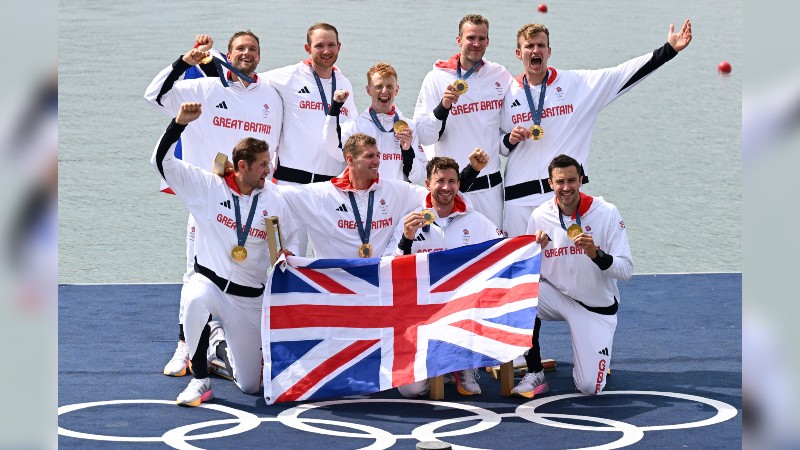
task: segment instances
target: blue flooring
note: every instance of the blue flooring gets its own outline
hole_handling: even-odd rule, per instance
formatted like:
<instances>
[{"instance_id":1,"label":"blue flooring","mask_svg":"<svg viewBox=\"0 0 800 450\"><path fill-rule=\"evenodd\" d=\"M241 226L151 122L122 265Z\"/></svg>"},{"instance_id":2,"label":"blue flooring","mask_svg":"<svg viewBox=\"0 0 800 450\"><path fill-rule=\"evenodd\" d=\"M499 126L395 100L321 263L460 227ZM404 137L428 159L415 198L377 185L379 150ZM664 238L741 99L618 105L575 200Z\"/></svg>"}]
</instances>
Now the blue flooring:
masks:
<instances>
[{"instance_id":1,"label":"blue flooring","mask_svg":"<svg viewBox=\"0 0 800 450\"><path fill-rule=\"evenodd\" d=\"M331 449L370 448L413 449L419 441L410 435L438 426L439 439L463 448L514 449L531 446L542 448L578 448L618 444L626 448L741 448L741 273L716 274L638 275L621 285L621 302L610 376L602 397L573 396L570 335L564 323L544 322L542 337L543 357L558 359L558 370L546 373L551 391L537 400L557 399L536 408L540 418L560 422L560 427L526 420L516 409L528 400L499 396L499 383L484 372L480 379L483 395L463 398L448 384L444 403L403 402L395 390L319 406L322 402L266 405L261 395L243 395L231 381L213 378L216 399L209 403L223 410L175 407L174 400L190 378L171 378L159 374L176 346L179 285L59 285L59 411L81 404L106 401L110 403L61 413L59 448L230 448ZM276 418L298 406L308 407L300 416L299 430ZM251 418L252 426L213 422L234 419L233 413ZM720 407L735 417L711 424ZM180 438L181 427L194 425L197 429L188 431L186 440ZM558 414L582 417L553 418Z\"/></svg>"}]
</instances>

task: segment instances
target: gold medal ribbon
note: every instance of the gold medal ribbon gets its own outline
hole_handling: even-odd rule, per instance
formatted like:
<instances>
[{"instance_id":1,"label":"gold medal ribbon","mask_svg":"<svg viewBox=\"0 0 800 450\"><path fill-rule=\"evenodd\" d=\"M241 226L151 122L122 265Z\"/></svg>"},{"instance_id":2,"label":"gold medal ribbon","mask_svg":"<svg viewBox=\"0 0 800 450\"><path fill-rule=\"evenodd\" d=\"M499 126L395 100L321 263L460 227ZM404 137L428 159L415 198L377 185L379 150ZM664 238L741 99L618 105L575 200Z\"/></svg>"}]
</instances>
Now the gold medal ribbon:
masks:
<instances>
[{"instance_id":1,"label":"gold medal ribbon","mask_svg":"<svg viewBox=\"0 0 800 450\"><path fill-rule=\"evenodd\" d=\"M313 64L309 63L310 68L319 90L325 116L329 115L329 106L325 92L320 78L313 69ZM333 100L333 96L336 90L336 76L334 70L331 75L332 83L331 97Z\"/></svg>"},{"instance_id":2,"label":"gold medal ribbon","mask_svg":"<svg viewBox=\"0 0 800 450\"><path fill-rule=\"evenodd\" d=\"M548 76L546 72L544 79L541 85L539 98L538 109L534 107L532 95L530 87L527 81L526 75L523 75L523 85L528 103L532 116L532 120L534 123L534 127L531 127L532 137L535 141L539 139L544 135L541 125L543 110L543 105L544 101Z\"/></svg>"},{"instance_id":3,"label":"gold medal ribbon","mask_svg":"<svg viewBox=\"0 0 800 450\"><path fill-rule=\"evenodd\" d=\"M247 254L244 246L251 227L258 201L259 194L254 194L247 221L243 229L241 225L241 216L239 204L239 197L234 194L233 196L233 200L235 212L237 240L238 244L234 251L237 253L231 255L238 261L245 259ZM241 251L245 250L244 255L241 260L237 259L236 254L241 255ZM241 250L238 249L240 246Z\"/></svg>"},{"instance_id":4,"label":"gold medal ribbon","mask_svg":"<svg viewBox=\"0 0 800 450\"><path fill-rule=\"evenodd\" d=\"M561 210L559 205L559 218L561 226L567 233L568 237L574 240L577 235L582 233L580 214L579 210L580 206L580 197L578 203L575 214L576 216L576 224L571 225L568 230L565 224ZM577 226L577 231L574 227Z\"/></svg>"},{"instance_id":5,"label":"gold medal ribbon","mask_svg":"<svg viewBox=\"0 0 800 450\"><path fill-rule=\"evenodd\" d=\"M360 257L371 257L371 246L369 242L372 221L374 197L374 190L369 192L368 199L368 206L367 211L366 224L362 223L355 197L352 191L348 192L360 239L362 243L360 247L359 254ZM361 250L369 247L369 255L365 255L366 252Z\"/></svg>"}]
</instances>

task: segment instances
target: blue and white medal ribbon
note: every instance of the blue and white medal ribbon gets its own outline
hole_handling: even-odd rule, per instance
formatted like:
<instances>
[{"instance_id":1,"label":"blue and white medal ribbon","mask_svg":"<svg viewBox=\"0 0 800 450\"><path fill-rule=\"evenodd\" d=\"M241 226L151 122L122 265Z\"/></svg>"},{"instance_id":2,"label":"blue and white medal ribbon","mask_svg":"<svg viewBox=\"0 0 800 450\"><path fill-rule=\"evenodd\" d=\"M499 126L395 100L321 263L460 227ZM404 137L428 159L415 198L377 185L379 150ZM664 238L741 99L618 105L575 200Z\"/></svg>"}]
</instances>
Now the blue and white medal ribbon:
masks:
<instances>
[{"instance_id":1,"label":"blue and white medal ribbon","mask_svg":"<svg viewBox=\"0 0 800 450\"><path fill-rule=\"evenodd\" d=\"M528 84L526 75L523 75L523 85L534 124L530 128L531 135L532 139L537 140L541 139L543 137L544 133L541 123L543 112L543 107L545 96L547 81L548 78L546 73L540 89L539 101L538 108L534 108L533 100L531 90L529 84Z\"/></svg>"}]
</instances>

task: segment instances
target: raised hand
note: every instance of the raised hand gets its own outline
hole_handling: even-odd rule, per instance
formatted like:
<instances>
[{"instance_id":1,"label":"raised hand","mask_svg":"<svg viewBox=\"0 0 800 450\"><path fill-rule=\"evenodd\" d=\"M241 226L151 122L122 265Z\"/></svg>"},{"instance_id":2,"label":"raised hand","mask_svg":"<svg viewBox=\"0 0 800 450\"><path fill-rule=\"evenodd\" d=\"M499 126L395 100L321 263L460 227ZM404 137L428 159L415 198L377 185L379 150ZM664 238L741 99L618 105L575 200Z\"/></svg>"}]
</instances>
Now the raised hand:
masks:
<instances>
[{"instance_id":1,"label":"raised hand","mask_svg":"<svg viewBox=\"0 0 800 450\"><path fill-rule=\"evenodd\" d=\"M479 148L475 148L471 153L469 157L470 166L475 170L479 172L485 168L489 161L489 157L487 153L483 150Z\"/></svg>"},{"instance_id":2,"label":"raised hand","mask_svg":"<svg viewBox=\"0 0 800 450\"><path fill-rule=\"evenodd\" d=\"M191 122L199 118L202 113L201 107L201 103L186 102L182 104L175 119L176 123L182 125L186 125Z\"/></svg>"},{"instance_id":3,"label":"raised hand","mask_svg":"<svg viewBox=\"0 0 800 450\"><path fill-rule=\"evenodd\" d=\"M668 36L668 42L676 52L679 52L688 46L692 39L691 21L687 19L678 33L674 33L674 24L670 24Z\"/></svg>"}]
</instances>

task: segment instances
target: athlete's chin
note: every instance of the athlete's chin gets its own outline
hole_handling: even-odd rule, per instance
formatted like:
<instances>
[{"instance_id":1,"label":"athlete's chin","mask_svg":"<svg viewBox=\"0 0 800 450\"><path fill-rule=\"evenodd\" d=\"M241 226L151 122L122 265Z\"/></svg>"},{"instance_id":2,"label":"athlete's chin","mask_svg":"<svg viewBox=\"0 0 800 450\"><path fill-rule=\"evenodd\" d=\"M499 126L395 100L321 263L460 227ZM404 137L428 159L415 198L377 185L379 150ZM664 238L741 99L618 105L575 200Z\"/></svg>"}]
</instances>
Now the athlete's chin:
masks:
<instances>
[{"instance_id":1,"label":"athlete's chin","mask_svg":"<svg viewBox=\"0 0 800 450\"><path fill-rule=\"evenodd\" d=\"M437 203L441 206L446 206L451 204L454 200L454 196L451 194L440 194L436 196Z\"/></svg>"},{"instance_id":2,"label":"athlete's chin","mask_svg":"<svg viewBox=\"0 0 800 450\"><path fill-rule=\"evenodd\" d=\"M321 58L317 61L317 65L322 66L320 67L328 68L333 67L337 59L337 57L333 57L329 58Z\"/></svg>"}]
</instances>

